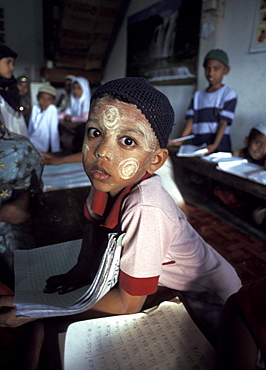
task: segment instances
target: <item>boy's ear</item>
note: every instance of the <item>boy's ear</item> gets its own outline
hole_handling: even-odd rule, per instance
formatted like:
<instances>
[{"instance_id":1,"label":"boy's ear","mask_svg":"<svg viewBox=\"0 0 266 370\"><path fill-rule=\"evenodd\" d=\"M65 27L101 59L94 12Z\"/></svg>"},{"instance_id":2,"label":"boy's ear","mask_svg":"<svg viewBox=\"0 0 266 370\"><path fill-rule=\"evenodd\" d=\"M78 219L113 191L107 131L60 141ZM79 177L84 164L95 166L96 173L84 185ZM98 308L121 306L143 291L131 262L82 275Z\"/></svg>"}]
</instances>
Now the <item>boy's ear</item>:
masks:
<instances>
[{"instance_id":1,"label":"boy's ear","mask_svg":"<svg viewBox=\"0 0 266 370\"><path fill-rule=\"evenodd\" d=\"M155 153L152 161L150 165L147 169L148 174L149 173L153 173L159 169L161 167L162 167L168 157L168 150L165 148L159 148Z\"/></svg>"},{"instance_id":2,"label":"boy's ear","mask_svg":"<svg viewBox=\"0 0 266 370\"><path fill-rule=\"evenodd\" d=\"M224 74L225 75L229 74L230 70L230 67L228 66L226 66Z\"/></svg>"},{"instance_id":3,"label":"boy's ear","mask_svg":"<svg viewBox=\"0 0 266 370\"><path fill-rule=\"evenodd\" d=\"M246 136L244 140L244 144L247 148L248 144L248 136Z\"/></svg>"}]
</instances>

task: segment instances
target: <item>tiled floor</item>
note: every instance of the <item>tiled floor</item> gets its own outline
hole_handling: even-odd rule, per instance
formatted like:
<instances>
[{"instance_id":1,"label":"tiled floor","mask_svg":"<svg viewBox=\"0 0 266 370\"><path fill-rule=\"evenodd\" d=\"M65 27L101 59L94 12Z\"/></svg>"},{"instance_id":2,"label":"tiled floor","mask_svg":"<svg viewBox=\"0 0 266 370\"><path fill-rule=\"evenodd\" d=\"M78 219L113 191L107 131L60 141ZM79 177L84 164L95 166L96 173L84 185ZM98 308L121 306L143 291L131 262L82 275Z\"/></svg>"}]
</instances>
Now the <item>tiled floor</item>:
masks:
<instances>
[{"instance_id":1,"label":"tiled floor","mask_svg":"<svg viewBox=\"0 0 266 370\"><path fill-rule=\"evenodd\" d=\"M261 277L266 275L266 244L257 240L242 232L227 223L208 213L194 206L188 205L190 216L190 222L200 235L233 265L241 278L243 284L247 283Z\"/></svg>"}]
</instances>

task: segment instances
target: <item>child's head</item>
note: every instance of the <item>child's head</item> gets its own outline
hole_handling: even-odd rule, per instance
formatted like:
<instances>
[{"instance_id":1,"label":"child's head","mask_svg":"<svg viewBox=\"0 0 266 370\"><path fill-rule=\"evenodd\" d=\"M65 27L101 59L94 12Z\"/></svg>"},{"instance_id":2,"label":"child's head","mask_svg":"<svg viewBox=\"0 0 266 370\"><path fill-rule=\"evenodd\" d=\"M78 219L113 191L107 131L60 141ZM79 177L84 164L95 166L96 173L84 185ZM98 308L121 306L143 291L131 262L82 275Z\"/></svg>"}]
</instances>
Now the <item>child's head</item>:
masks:
<instances>
[{"instance_id":1,"label":"child's head","mask_svg":"<svg viewBox=\"0 0 266 370\"><path fill-rule=\"evenodd\" d=\"M72 93L73 95L76 99L81 98L81 97L84 93L84 96L88 96L88 91L89 87L88 80L82 77L76 77L72 82Z\"/></svg>"},{"instance_id":2,"label":"child's head","mask_svg":"<svg viewBox=\"0 0 266 370\"><path fill-rule=\"evenodd\" d=\"M71 85L72 81L77 77L73 75L67 75L66 77L65 75L64 82L64 87L68 95L69 93L70 95L71 89Z\"/></svg>"},{"instance_id":3,"label":"child's head","mask_svg":"<svg viewBox=\"0 0 266 370\"><path fill-rule=\"evenodd\" d=\"M168 154L166 147L174 121L174 111L167 97L148 83L144 78L129 77L111 81L103 85L93 94L89 118L83 146L83 161L85 170L95 189L115 195L126 186L133 184L140 180L146 172L152 173L162 166L166 159Z\"/></svg>"},{"instance_id":4,"label":"child's head","mask_svg":"<svg viewBox=\"0 0 266 370\"><path fill-rule=\"evenodd\" d=\"M17 54L8 47L5 45L0 45L0 76L4 78L10 79L11 78L13 74L14 68L15 59L17 58Z\"/></svg>"},{"instance_id":5,"label":"child's head","mask_svg":"<svg viewBox=\"0 0 266 370\"><path fill-rule=\"evenodd\" d=\"M53 86L49 85L44 85L40 87L38 91L37 98L42 111L48 108L48 106L55 103L56 94L56 90Z\"/></svg>"},{"instance_id":6,"label":"child's head","mask_svg":"<svg viewBox=\"0 0 266 370\"><path fill-rule=\"evenodd\" d=\"M266 160L266 122L260 122L260 123L253 127L250 132L248 136L248 137L245 138L245 145L247 146L249 154L252 158L253 159L257 161L262 159L265 158Z\"/></svg>"},{"instance_id":7,"label":"child's head","mask_svg":"<svg viewBox=\"0 0 266 370\"><path fill-rule=\"evenodd\" d=\"M226 53L222 50L218 49L214 49L209 51L206 55L204 59L203 66L205 70L205 76L208 81L210 86L213 86L218 88L221 86L222 82L223 76L228 74L230 70L228 57Z\"/></svg>"},{"instance_id":8,"label":"child's head","mask_svg":"<svg viewBox=\"0 0 266 370\"><path fill-rule=\"evenodd\" d=\"M19 76L17 79L17 86L19 91L19 95L22 96L26 96L24 95L29 94L30 89L29 84L30 83L29 79L25 76L23 75L24 76Z\"/></svg>"}]
</instances>

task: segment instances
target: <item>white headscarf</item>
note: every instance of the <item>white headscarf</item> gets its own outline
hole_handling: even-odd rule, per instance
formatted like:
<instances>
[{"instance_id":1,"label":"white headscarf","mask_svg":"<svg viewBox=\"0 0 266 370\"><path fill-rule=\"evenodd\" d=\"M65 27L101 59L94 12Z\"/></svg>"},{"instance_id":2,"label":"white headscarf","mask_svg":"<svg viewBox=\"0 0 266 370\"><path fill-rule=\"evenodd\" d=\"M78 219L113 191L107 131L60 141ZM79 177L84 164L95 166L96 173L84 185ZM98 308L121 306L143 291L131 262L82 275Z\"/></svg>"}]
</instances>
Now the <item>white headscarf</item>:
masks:
<instances>
[{"instance_id":1,"label":"white headscarf","mask_svg":"<svg viewBox=\"0 0 266 370\"><path fill-rule=\"evenodd\" d=\"M71 92L70 99L70 112L68 108L66 112L72 116L80 116L85 112L89 112L90 106L90 101L91 95L89 82L86 78L80 77L76 77L76 78L72 80L72 87L75 82L79 84L80 85L82 90L82 94L80 98L75 98Z\"/></svg>"}]
</instances>

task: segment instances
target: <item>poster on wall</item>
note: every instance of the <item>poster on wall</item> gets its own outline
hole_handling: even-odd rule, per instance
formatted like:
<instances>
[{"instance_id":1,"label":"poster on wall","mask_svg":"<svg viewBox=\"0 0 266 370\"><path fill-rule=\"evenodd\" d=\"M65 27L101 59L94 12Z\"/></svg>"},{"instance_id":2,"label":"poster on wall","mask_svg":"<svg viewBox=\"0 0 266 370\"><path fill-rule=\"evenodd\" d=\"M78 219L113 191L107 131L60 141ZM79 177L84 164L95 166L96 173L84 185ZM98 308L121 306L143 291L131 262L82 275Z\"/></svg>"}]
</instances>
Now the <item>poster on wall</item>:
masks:
<instances>
[{"instance_id":1,"label":"poster on wall","mask_svg":"<svg viewBox=\"0 0 266 370\"><path fill-rule=\"evenodd\" d=\"M133 15L128 17L127 32L127 77L145 77L148 81L154 85L183 85L194 84L196 80L197 61L199 44L201 9L201 1L189 0L163 0Z\"/></svg>"},{"instance_id":2,"label":"poster on wall","mask_svg":"<svg viewBox=\"0 0 266 370\"><path fill-rule=\"evenodd\" d=\"M266 51L266 0L257 0L256 5L256 9L255 14L254 23L250 52L261 52Z\"/></svg>"}]
</instances>

